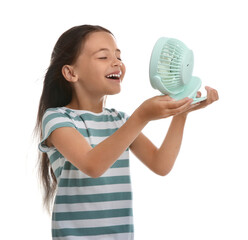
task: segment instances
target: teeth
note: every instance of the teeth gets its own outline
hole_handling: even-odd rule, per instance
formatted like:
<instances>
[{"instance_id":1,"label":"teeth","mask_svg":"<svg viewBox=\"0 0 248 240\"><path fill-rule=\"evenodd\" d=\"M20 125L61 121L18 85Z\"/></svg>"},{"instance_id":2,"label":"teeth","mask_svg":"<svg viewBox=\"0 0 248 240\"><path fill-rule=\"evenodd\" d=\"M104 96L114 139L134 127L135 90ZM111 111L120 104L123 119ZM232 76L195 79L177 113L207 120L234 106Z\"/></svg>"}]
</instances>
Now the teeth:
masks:
<instances>
[{"instance_id":1,"label":"teeth","mask_svg":"<svg viewBox=\"0 0 248 240\"><path fill-rule=\"evenodd\" d=\"M109 78L114 77L120 78L121 75L119 74L111 74L106 76Z\"/></svg>"}]
</instances>

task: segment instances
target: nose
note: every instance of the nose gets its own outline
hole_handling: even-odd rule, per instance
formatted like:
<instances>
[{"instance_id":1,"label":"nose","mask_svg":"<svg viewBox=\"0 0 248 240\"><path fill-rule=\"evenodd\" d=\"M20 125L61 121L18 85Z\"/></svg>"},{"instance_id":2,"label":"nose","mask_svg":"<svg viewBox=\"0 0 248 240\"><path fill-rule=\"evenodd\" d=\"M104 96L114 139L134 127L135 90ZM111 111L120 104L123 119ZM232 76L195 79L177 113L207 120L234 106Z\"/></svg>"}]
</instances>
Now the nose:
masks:
<instances>
[{"instance_id":1,"label":"nose","mask_svg":"<svg viewBox=\"0 0 248 240\"><path fill-rule=\"evenodd\" d=\"M112 65L115 66L122 66L122 61L115 57L113 60Z\"/></svg>"}]
</instances>

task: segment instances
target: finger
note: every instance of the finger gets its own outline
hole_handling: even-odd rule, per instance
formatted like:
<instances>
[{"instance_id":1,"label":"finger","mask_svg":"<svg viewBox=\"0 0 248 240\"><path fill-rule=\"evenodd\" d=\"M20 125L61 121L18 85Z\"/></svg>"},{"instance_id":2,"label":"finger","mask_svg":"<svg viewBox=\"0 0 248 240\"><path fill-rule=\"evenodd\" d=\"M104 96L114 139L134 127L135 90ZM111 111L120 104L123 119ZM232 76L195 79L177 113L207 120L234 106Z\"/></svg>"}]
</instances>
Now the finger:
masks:
<instances>
[{"instance_id":1,"label":"finger","mask_svg":"<svg viewBox=\"0 0 248 240\"><path fill-rule=\"evenodd\" d=\"M214 89L214 99L215 101L219 100L219 98L218 91Z\"/></svg>"},{"instance_id":2,"label":"finger","mask_svg":"<svg viewBox=\"0 0 248 240\"><path fill-rule=\"evenodd\" d=\"M219 98L217 90L214 89L210 87L206 87L207 93L207 104L209 104L213 103L213 102L218 100Z\"/></svg>"},{"instance_id":3,"label":"finger","mask_svg":"<svg viewBox=\"0 0 248 240\"><path fill-rule=\"evenodd\" d=\"M213 89L210 87L206 86L205 88L207 92L207 98L206 102L207 104L211 104L214 100L213 99Z\"/></svg>"},{"instance_id":4,"label":"finger","mask_svg":"<svg viewBox=\"0 0 248 240\"><path fill-rule=\"evenodd\" d=\"M217 100L217 93L215 89L211 89L211 93L212 101L213 102Z\"/></svg>"},{"instance_id":5,"label":"finger","mask_svg":"<svg viewBox=\"0 0 248 240\"><path fill-rule=\"evenodd\" d=\"M199 98L201 97L201 93L202 92L198 91L196 97Z\"/></svg>"},{"instance_id":6,"label":"finger","mask_svg":"<svg viewBox=\"0 0 248 240\"><path fill-rule=\"evenodd\" d=\"M207 92L207 97L209 97L211 93L211 88L207 86L205 88Z\"/></svg>"},{"instance_id":7,"label":"finger","mask_svg":"<svg viewBox=\"0 0 248 240\"><path fill-rule=\"evenodd\" d=\"M170 101L166 103L166 107L169 109L176 109L180 107L189 102L191 103L193 100L189 98L185 98L180 100L174 101Z\"/></svg>"},{"instance_id":8,"label":"finger","mask_svg":"<svg viewBox=\"0 0 248 240\"><path fill-rule=\"evenodd\" d=\"M190 109L191 111L191 109L195 109L195 110L199 108L200 105L201 107L201 102L197 102L199 103L191 104Z\"/></svg>"},{"instance_id":9,"label":"finger","mask_svg":"<svg viewBox=\"0 0 248 240\"><path fill-rule=\"evenodd\" d=\"M171 114L174 115L184 112L190 109L192 106L193 99L190 99L187 101L182 105L176 108L172 109L170 109Z\"/></svg>"}]
</instances>

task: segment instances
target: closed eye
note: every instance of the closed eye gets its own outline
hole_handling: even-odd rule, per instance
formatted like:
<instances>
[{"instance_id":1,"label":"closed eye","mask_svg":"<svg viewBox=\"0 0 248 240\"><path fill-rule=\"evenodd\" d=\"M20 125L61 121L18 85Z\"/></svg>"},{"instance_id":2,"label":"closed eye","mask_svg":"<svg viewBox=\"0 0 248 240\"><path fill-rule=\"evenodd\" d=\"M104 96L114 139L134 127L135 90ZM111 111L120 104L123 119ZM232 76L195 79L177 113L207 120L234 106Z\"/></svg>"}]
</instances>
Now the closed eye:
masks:
<instances>
[{"instance_id":1,"label":"closed eye","mask_svg":"<svg viewBox=\"0 0 248 240\"><path fill-rule=\"evenodd\" d=\"M107 57L99 57L101 58L97 58L100 59L107 59ZM123 60L120 58L116 58L121 61Z\"/></svg>"}]
</instances>

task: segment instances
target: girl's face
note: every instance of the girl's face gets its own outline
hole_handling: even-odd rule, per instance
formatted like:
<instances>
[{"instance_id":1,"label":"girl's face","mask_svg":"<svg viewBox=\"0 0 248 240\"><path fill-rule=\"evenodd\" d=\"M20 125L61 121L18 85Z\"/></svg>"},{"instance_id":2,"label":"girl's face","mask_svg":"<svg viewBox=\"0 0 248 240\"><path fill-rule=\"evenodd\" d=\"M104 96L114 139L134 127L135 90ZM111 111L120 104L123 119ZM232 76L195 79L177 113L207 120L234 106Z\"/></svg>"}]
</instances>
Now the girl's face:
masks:
<instances>
[{"instance_id":1,"label":"girl's face","mask_svg":"<svg viewBox=\"0 0 248 240\"><path fill-rule=\"evenodd\" d=\"M125 67L121 59L121 53L116 44L114 37L110 34L106 32L94 32L89 35L83 45L79 56L74 65L74 69L78 79L77 83L80 88L82 87L85 91L93 96L102 96L115 94L120 92L121 88L121 83L124 77L125 73Z\"/></svg>"}]
</instances>

